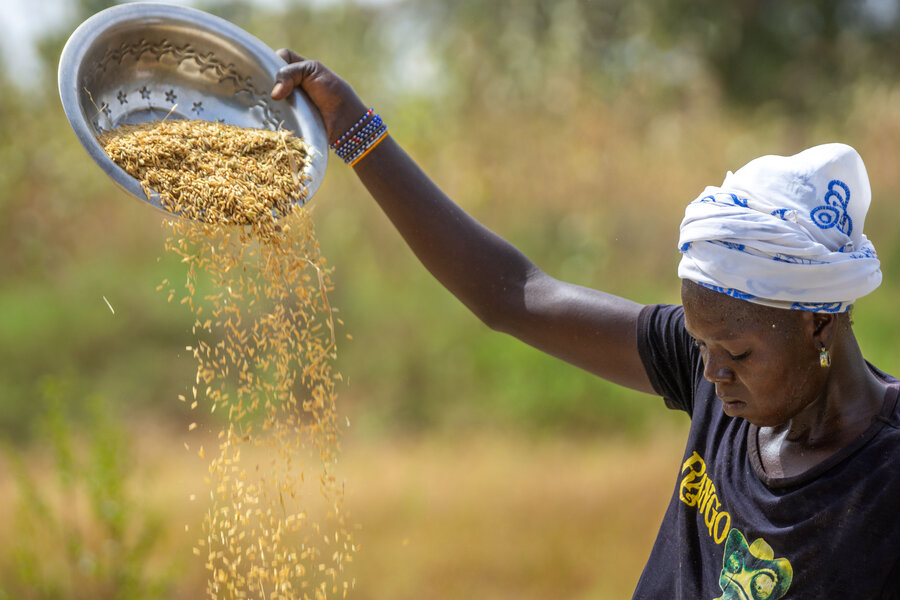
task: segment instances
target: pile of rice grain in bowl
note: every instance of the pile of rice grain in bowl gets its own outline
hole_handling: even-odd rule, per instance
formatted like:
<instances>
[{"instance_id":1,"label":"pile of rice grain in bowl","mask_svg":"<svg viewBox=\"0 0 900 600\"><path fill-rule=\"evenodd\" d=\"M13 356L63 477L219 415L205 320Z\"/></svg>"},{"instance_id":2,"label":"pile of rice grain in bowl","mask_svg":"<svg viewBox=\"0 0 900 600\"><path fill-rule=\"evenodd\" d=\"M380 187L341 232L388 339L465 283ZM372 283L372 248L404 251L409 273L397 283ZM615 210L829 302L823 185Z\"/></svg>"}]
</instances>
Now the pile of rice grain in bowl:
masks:
<instances>
[{"instance_id":1,"label":"pile of rice grain in bowl","mask_svg":"<svg viewBox=\"0 0 900 600\"><path fill-rule=\"evenodd\" d=\"M206 461L205 440L216 445L208 464L209 505L194 552L206 561L209 598L319 599L345 597L355 584L345 568L357 550L344 505L344 482L335 475L342 427L336 408L336 387L342 376L333 368L337 355L335 310L327 299L333 285L317 242L309 210L299 208L306 196L304 168L311 155L304 141L287 132L250 129L199 120L166 120L106 132L100 141L109 157L141 183L146 193L157 193L164 208L182 218L171 218L165 249L178 255L187 268L182 302L192 310L194 343L188 347L197 365L196 376L180 399L194 409L209 408L212 434L192 422L188 428L198 441L185 446ZM158 288L174 299L177 289L165 279Z\"/></svg>"}]
</instances>

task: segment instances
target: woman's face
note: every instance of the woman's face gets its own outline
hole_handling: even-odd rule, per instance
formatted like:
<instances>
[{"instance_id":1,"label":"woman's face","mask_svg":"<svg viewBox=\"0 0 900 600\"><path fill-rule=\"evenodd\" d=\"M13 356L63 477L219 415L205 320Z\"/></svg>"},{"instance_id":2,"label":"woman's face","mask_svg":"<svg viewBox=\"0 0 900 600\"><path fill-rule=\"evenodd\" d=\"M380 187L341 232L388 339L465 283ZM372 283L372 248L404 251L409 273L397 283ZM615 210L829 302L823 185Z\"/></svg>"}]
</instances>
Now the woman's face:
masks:
<instances>
[{"instance_id":1,"label":"woman's face","mask_svg":"<svg viewBox=\"0 0 900 600\"><path fill-rule=\"evenodd\" d=\"M827 369L820 368L816 335L816 319L812 313L771 308L736 299L704 288L692 282L685 281L682 290L686 328L700 349L704 363L704 377L713 383L726 415L743 418L759 427L772 427L784 424L824 394Z\"/></svg>"}]
</instances>

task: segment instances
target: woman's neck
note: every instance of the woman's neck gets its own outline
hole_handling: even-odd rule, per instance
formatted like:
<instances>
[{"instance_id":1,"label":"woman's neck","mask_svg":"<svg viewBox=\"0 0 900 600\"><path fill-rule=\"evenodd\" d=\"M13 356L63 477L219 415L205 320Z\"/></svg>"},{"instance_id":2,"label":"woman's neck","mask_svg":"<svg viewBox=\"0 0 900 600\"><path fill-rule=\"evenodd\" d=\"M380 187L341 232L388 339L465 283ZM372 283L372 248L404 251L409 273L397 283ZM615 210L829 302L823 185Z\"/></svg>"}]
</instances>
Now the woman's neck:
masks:
<instances>
[{"instance_id":1,"label":"woman's neck","mask_svg":"<svg viewBox=\"0 0 900 600\"><path fill-rule=\"evenodd\" d=\"M758 442L763 465L769 476L780 477L799 474L818 464L850 443L866 430L883 405L886 384L872 371L864 359L852 333L832 347L832 361L822 394L787 422L775 427L763 427L758 429Z\"/></svg>"}]
</instances>

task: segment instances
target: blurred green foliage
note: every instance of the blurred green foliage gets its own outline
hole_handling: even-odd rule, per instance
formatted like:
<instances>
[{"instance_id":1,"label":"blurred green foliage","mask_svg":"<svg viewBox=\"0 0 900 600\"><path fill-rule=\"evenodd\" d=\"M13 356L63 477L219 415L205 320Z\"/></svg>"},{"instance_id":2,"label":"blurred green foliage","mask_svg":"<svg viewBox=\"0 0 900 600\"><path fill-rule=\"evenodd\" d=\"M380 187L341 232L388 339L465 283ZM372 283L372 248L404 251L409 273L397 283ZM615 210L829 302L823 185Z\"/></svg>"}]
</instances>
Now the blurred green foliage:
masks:
<instances>
[{"instance_id":1,"label":"blurred green foliage","mask_svg":"<svg viewBox=\"0 0 900 600\"><path fill-rule=\"evenodd\" d=\"M11 517L10 534L0 553L0 597L29 599L80 598L139 599L164 597L182 572L175 557L158 558L166 527L162 516L149 511L141 501L142 491L127 488L131 471L131 445L121 424L119 410L98 396L81 397L70 387L68 379L46 376L39 383L43 408L32 415L37 434L43 441L44 450L38 460L32 454L27 462L19 452L9 451L4 454L12 468L18 496Z\"/></svg>"},{"instance_id":2,"label":"blurred green foliage","mask_svg":"<svg viewBox=\"0 0 900 600\"><path fill-rule=\"evenodd\" d=\"M197 2L197 6L238 23L274 48L287 47L321 60L344 76L388 120L393 134L462 206L520 247L551 275L647 302L677 302L675 237L683 206L703 188L760 153L791 153L813 143L841 140L858 146L869 166L876 198L867 228L883 259L887 288L861 303L855 319L868 356L886 370L897 371L891 299L900 252L894 233L899 219L891 201L900 190L893 159L900 127L893 47L897 42L897 18L873 18L897 3L836 1L774 2L511 0L412 0L365 5L345 2L265 8L250 2ZM48 408L38 382L47 376L65 377L72 387L72 418L82 409L78 398L97 396L130 410L180 418L183 407L174 399L192 384L194 365L183 347L191 342L189 313L154 289L161 280L184 281L183 266L162 251L165 233L158 214L116 189L91 162L71 132L55 95L54 70L68 30L41 41L48 73L40 88L21 90L7 81L0 99L0 341L1 435L22 440L33 435L36 416ZM340 366L348 383L340 394L353 422L374 429L493 427L567 433L640 432L653 420L670 418L659 402L608 384L484 328L422 270L349 171L333 159L326 182L313 201L323 252L335 270L335 303L345 324ZM111 2L82 1L70 27Z\"/></svg>"},{"instance_id":3,"label":"blurred green foliage","mask_svg":"<svg viewBox=\"0 0 900 600\"><path fill-rule=\"evenodd\" d=\"M773 0L738 0L730 3L707 0L653 0L645 8L654 14L653 32L668 47L687 48L707 66L730 103L745 108L771 103L790 111L794 118L821 118L823 112L845 109L854 85L865 79L894 79L897 75L897 62L886 58L900 51L900 5L890 0L807 0L788 2Z\"/></svg>"}]
</instances>

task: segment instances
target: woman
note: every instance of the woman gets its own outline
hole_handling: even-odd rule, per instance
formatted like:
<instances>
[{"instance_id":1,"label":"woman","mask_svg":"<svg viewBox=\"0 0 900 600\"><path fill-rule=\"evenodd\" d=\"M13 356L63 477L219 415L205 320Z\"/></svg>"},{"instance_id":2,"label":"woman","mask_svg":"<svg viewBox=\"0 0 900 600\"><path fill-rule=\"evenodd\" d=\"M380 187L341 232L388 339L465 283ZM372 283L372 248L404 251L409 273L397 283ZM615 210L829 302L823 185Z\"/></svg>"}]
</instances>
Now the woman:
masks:
<instances>
[{"instance_id":1,"label":"woman","mask_svg":"<svg viewBox=\"0 0 900 600\"><path fill-rule=\"evenodd\" d=\"M881 275L875 250L861 232L871 193L864 165L853 149L837 143L818 146L791 157L763 156L727 177L721 187L709 187L687 208L680 239L683 306L644 306L606 293L558 281L540 270L523 254L460 210L410 159L347 83L317 62L282 49L287 64L279 73L271 96L281 99L300 86L322 113L329 138L428 270L489 326L609 380L640 391L663 396L668 407L686 411L693 419L682 468L656 542L633 597L691 599L900 598L900 384L865 361L853 333L848 311L854 300L879 286Z\"/></svg>"}]
</instances>

